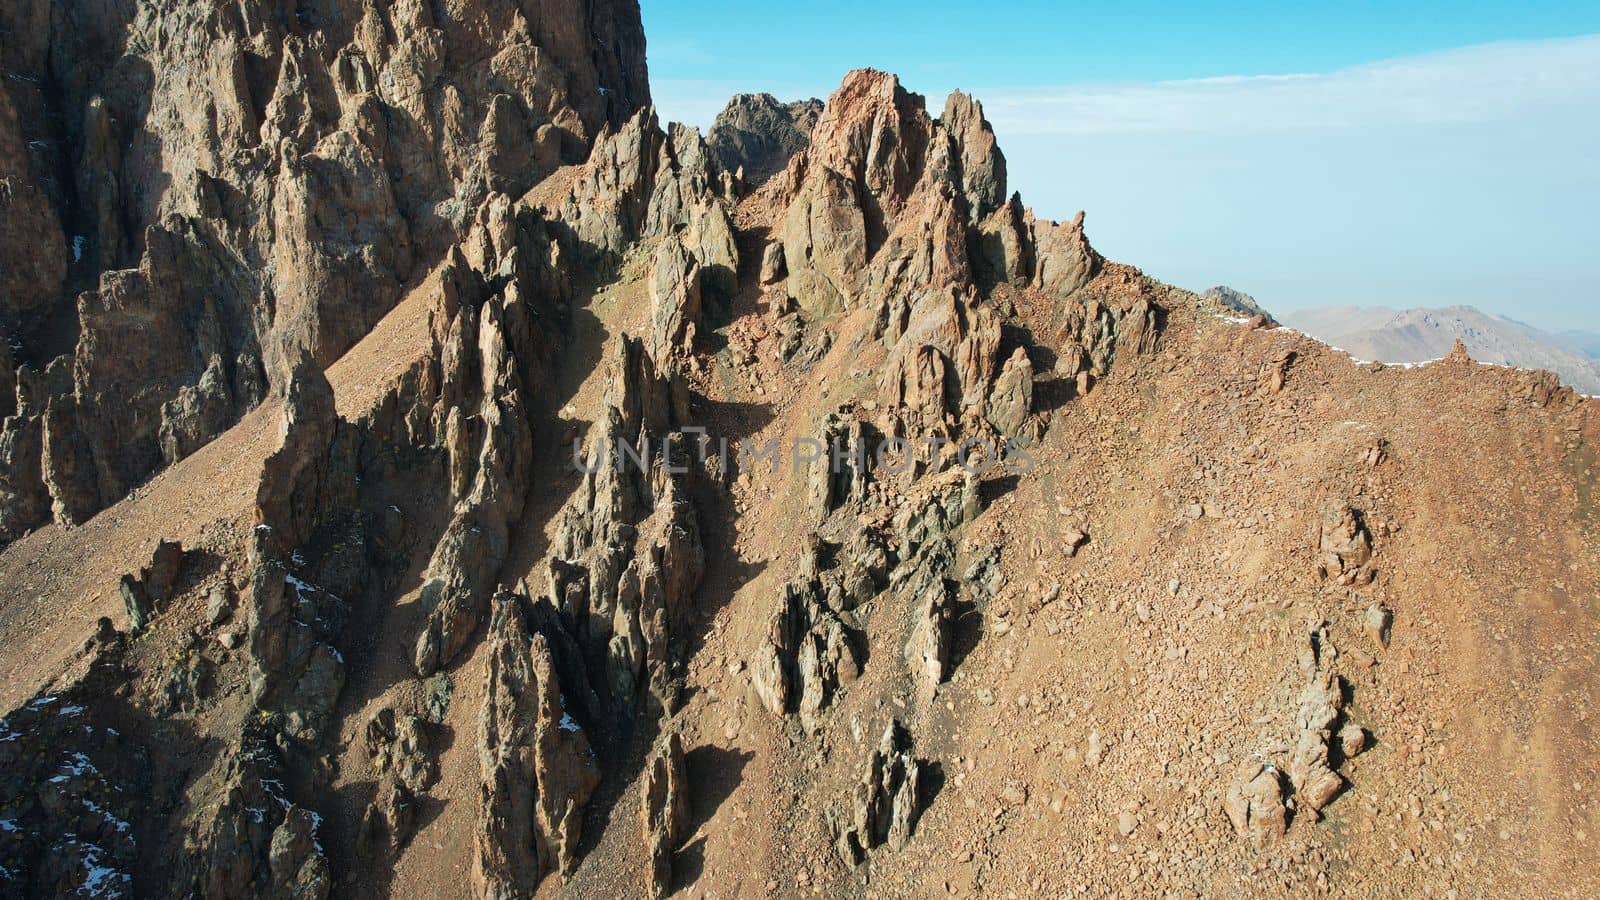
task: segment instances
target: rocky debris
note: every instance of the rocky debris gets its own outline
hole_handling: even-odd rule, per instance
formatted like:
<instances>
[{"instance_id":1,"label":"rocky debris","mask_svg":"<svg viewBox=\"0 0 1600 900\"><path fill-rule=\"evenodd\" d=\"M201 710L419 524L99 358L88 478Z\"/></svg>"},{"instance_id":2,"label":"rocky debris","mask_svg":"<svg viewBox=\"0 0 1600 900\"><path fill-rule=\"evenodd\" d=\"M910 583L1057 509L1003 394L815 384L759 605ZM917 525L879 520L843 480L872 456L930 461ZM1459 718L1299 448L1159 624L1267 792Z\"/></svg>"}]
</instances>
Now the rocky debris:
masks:
<instances>
[{"instance_id":1,"label":"rocky debris","mask_svg":"<svg viewBox=\"0 0 1600 900\"><path fill-rule=\"evenodd\" d=\"M416 715L398 714L390 707L382 707L368 720L364 733L366 748L376 770L382 774L390 774L412 795L424 794L437 778L437 760L426 723Z\"/></svg>"},{"instance_id":2,"label":"rocky debris","mask_svg":"<svg viewBox=\"0 0 1600 900\"><path fill-rule=\"evenodd\" d=\"M641 821L643 842L649 857L649 895L657 898L666 896L672 889L672 855L688 836L690 829L687 767L681 736L673 730L658 740L645 764L641 787L642 809Z\"/></svg>"},{"instance_id":3,"label":"rocky debris","mask_svg":"<svg viewBox=\"0 0 1600 900\"><path fill-rule=\"evenodd\" d=\"M1348 503L1328 502L1322 507L1318 545L1318 573L1320 577L1333 579L1342 585L1366 585L1373 581L1376 573L1372 562L1373 548L1372 539L1361 513Z\"/></svg>"},{"instance_id":4,"label":"rocky debris","mask_svg":"<svg viewBox=\"0 0 1600 900\"><path fill-rule=\"evenodd\" d=\"M861 780L854 786L847 810L830 810L830 823L837 853L847 866L858 866L872 850L886 845L893 851L900 851L910 839L920 811L919 781L922 765L912 754L911 736L896 720L892 720L877 744L868 755Z\"/></svg>"},{"instance_id":5,"label":"rocky debris","mask_svg":"<svg viewBox=\"0 0 1600 900\"><path fill-rule=\"evenodd\" d=\"M584 810L601 777L584 731L565 709L550 647L543 635L531 629L522 599L508 595L495 603L488 638L483 710L479 720L479 756L482 775L475 840L474 883L479 896L497 898L530 897L547 874L570 871L582 830Z\"/></svg>"},{"instance_id":6,"label":"rocky debris","mask_svg":"<svg viewBox=\"0 0 1600 900\"><path fill-rule=\"evenodd\" d=\"M707 136L707 142L719 167L725 172L742 172L742 180L751 187L759 187L773 176L784 171L791 158L808 146L811 132L823 110L823 103L815 98L782 104L771 94L735 95L717 116Z\"/></svg>"},{"instance_id":7,"label":"rocky debris","mask_svg":"<svg viewBox=\"0 0 1600 900\"><path fill-rule=\"evenodd\" d=\"M1258 846L1275 841L1285 835L1288 825L1288 819L1281 773L1273 766L1258 759L1250 759L1241 764L1228 788L1224 802L1224 809L1235 830L1241 835L1248 837Z\"/></svg>"}]
</instances>

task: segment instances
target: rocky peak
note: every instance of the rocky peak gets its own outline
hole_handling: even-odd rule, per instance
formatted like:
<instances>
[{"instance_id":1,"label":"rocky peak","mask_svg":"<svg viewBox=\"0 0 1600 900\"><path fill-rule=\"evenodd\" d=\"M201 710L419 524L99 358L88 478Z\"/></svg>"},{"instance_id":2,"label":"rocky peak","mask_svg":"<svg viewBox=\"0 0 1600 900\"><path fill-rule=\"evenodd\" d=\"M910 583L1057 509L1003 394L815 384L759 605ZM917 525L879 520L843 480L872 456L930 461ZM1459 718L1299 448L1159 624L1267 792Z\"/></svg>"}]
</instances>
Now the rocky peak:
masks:
<instances>
[{"instance_id":1,"label":"rocky peak","mask_svg":"<svg viewBox=\"0 0 1600 900\"><path fill-rule=\"evenodd\" d=\"M742 171L745 183L756 188L786 168L790 160L809 145L811 132L823 112L823 101L812 98L783 104L769 93L735 95L717 116L706 139L718 164L724 171L735 173Z\"/></svg>"}]
</instances>

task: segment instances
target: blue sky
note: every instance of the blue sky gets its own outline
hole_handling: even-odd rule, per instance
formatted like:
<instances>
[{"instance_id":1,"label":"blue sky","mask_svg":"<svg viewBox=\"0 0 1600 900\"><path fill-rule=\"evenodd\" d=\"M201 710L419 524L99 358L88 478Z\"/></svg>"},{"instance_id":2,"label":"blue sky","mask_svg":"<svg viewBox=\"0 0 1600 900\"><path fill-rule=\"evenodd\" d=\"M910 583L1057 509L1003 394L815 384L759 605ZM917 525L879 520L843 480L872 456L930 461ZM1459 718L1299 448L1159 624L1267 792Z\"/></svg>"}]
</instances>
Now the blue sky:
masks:
<instances>
[{"instance_id":1,"label":"blue sky","mask_svg":"<svg viewBox=\"0 0 1600 900\"><path fill-rule=\"evenodd\" d=\"M706 127L731 93L764 89L785 98L827 95L850 67L871 66L895 72L937 112L947 91L959 87L982 99L1011 165L1011 187L1041 214L1062 219L1084 208L1091 239L1102 252L1187 288L1228 282L1277 310L1338 304L1410 306L1471 303L1548 329L1600 327L1600 3L1342 3L1287 10L1283 4L1064 3L840 2L726 4L687 0L643 0L652 86L662 117Z\"/></svg>"}]
</instances>

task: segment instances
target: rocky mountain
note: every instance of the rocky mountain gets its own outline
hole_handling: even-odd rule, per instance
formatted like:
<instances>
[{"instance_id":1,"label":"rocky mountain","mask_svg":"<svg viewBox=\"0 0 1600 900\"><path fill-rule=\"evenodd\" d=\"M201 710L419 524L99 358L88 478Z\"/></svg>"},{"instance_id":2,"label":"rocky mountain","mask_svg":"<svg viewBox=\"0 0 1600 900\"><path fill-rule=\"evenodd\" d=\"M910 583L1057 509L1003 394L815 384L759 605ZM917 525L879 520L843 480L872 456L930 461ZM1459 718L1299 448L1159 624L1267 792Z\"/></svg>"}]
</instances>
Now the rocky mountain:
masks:
<instances>
[{"instance_id":1,"label":"rocky mountain","mask_svg":"<svg viewBox=\"0 0 1600 900\"><path fill-rule=\"evenodd\" d=\"M852 71L821 109L736 99L717 139L659 121L650 106L638 5L617 0L21 3L0 10L1 165L0 274L7 408L0 440L0 897L852 896L1369 893L1387 895L1596 894L1596 734L1589 708L1600 666L1600 408L1545 373L1479 365L1463 346L1421 370L1371 365L1100 256L1077 218L1041 219L1009 190L1004 156L977 100L956 92L937 111L886 72Z\"/></svg>"},{"instance_id":2,"label":"rocky mountain","mask_svg":"<svg viewBox=\"0 0 1600 900\"><path fill-rule=\"evenodd\" d=\"M1475 359L1491 364L1553 371L1572 387L1586 394L1600 394L1600 358L1589 350L1582 334L1556 335L1499 315L1485 313L1466 305L1436 309L1419 308L1400 311L1376 307L1330 307L1289 312L1284 317L1288 325L1343 349L1358 358L1397 364L1417 363L1444 358L1459 339Z\"/></svg>"}]
</instances>

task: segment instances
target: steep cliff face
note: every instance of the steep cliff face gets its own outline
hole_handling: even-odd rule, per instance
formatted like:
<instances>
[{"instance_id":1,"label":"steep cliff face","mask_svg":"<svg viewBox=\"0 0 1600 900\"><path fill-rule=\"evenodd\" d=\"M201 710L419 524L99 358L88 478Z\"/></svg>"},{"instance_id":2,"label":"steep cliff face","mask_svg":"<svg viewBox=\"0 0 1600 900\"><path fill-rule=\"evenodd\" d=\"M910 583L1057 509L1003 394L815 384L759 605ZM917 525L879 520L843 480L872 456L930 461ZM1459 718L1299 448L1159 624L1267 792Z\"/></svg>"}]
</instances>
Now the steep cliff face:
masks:
<instances>
[{"instance_id":1,"label":"steep cliff face","mask_svg":"<svg viewBox=\"0 0 1600 900\"><path fill-rule=\"evenodd\" d=\"M4 896L667 896L878 896L1359 891L1469 893L1596 885L1587 855L1595 738L1579 695L1594 679L1596 445L1600 412L1547 375L1478 367L1463 353L1415 372L1368 366L1098 255L1083 222L1040 219L1009 191L1005 158L977 100L956 92L938 114L886 72L852 71L824 106L737 99L711 136L659 122L649 103L637 6L606 2L28 3L5 9L0 114L3 192L0 498L0 875Z\"/></svg>"}]
</instances>

